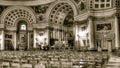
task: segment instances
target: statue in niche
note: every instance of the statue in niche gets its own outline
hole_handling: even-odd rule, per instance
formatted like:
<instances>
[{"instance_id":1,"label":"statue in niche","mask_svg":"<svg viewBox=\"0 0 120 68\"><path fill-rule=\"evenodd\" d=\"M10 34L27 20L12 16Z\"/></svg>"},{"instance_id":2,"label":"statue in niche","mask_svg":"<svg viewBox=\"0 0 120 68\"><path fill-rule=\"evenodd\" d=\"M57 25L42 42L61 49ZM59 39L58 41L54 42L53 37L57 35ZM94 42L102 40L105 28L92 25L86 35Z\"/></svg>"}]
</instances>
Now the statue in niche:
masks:
<instances>
[{"instance_id":1,"label":"statue in niche","mask_svg":"<svg viewBox=\"0 0 120 68\"><path fill-rule=\"evenodd\" d=\"M2 13L3 9L2 5L1 7L0 5L0 15Z\"/></svg>"},{"instance_id":2,"label":"statue in niche","mask_svg":"<svg viewBox=\"0 0 120 68\"><path fill-rule=\"evenodd\" d=\"M0 15L3 11L3 10L7 8L7 6L1 6L0 4Z\"/></svg>"},{"instance_id":3,"label":"statue in niche","mask_svg":"<svg viewBox=\"0 0 120 68\"><path fill-rule=\"evenodd\" d=\"M82 2L81 1L80 8L78 9L83 10L85 9L85 4Z\"/></svg>"},{"instance_id":4,"label":"statue in niche","mask_svg":"<svg viewBox=\"0 0 120 68\"><path fill-rule=\"evenodd\" d=\"M43 16L41 14L39 17L40 22L41 21L43 20Z\"/></svg>"},{"instance_id":5,"label":"statue in niche","mask_svg":"<svg viewBox=\"0 0 120 68\"><path fill-rule=\"evenodd\" d=\"M38 6L34 7L35 12L38 13L45 13L48 7L47 5L41 5L43 6Z\"/></svg>"},{"instance_id":6,"label":"statue in niche","mask_svg":"<svg viewBox=\"0 0 120 68\"><path fill-rule=\"evenodd\" d=\"M80 0L73 0L77 3L79 3Z\"/></svg>"}]
</instances>

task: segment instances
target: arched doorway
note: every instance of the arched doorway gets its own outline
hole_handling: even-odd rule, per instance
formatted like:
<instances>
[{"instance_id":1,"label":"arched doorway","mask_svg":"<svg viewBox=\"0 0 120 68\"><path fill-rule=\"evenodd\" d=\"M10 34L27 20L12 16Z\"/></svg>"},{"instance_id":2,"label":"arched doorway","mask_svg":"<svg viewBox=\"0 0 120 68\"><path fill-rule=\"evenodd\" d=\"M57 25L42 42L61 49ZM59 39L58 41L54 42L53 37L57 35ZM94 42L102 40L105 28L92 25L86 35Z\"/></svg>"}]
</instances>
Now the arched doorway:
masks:
<instances>
[{"instance_id":1,"label":"arched doorway","mask_svg":"<svg viewBox=\"0 0 120 68\"><path fill-rule=\"evenodd\" d=\"M68 46L75 46L73 45L74 43L74 33L73 35L74 31L73 32L74 28L73 24L74 20L74 15L78 14L77 13L76 10L72 10L77 8L73 6L70 5L75 5L68 1L61 1L59 2L58 2L54 4L51 6L53 8L49 9L51 11L48 13L49 17L48 15L49 19L48 17L49 20L48 20L50 24L51 27L50 32L50 45L54 45L60 43L61 43Z\"/></svg>"},{"instance_id":2,"label":"arched doorway","mask_svg":"<svg viewBox=\"0 0 120 68\"><path fill-rule=\"evenodd\" d=\"M1 15L1 24L4 24L4 28L5 27L3 31L3 37L5 33L5 38L3 38L3 45L2 43L1 46L1 50L7 50L9 49L5 46L8 46L12 41L12 46L11 44L12 48L10 49L14 50L19 49L19 45L17 45L21 42L24 42L20 39L23 35L26 36L22 38L25 38L25 41L23 49L27 49L31 48L32 50L34 43L33 45L34 41L33 43L34 40L32 39L36 38L32 35L34 35L33 30L34 32L33 25L34 24L36 24L36 17L34 12L33 9L29 8L31 7L19 6L13 6L6 8L2 14ZM24 27L22 31L21 29L20 31L20 27L23 27L21 26L25 27L26 25L26 30L24 30ZM10 40L11 42L7 43L9 42L4 41L5 40ZM9 34L10 38L8 36ZM22 47L21 48L22 50Z\"/></svg>"},{"instance_id":3,"label":"arched doorway","mask_svg":"<svg viewBox=\"0 0 120 68\"><path fill-rule=\"evenodd\" d=\"M28 34L27 26L27 22L22 20L18 22L17 27L17 34L16 32L17 36L17 49L20 50L27 50L27 46L28 42L27 43L28 39L28 38L27 34L28 36L27 32Z\"/></svg>"}]
</instances>

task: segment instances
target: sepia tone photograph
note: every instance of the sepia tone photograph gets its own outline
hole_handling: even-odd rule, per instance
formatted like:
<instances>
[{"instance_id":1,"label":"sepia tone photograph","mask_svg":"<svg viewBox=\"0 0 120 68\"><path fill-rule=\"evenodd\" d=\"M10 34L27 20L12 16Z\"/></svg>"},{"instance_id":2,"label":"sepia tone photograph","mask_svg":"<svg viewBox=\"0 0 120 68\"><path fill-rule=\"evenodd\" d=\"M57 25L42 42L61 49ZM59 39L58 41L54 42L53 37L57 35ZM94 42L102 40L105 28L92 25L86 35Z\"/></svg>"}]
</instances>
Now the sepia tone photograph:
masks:
<instances>
[{"instance_id":1,"label":"sepia tone photograph","mask_svg":"<svg viewBox=\"0 0 120 68\"><path fill-rule=\"evenodd\" d=\"M0 68L120 68L120 16L120 0L0 0Z\"/></svg>"}]
</instances>

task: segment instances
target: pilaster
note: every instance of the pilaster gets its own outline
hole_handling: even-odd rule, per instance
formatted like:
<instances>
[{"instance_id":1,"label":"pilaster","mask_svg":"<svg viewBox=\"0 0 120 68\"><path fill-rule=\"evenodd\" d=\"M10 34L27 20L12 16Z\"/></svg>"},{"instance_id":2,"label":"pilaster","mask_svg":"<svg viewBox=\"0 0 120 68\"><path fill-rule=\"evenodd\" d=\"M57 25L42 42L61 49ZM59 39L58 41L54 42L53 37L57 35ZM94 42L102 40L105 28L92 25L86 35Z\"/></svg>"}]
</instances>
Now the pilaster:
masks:
<instances>
[{"instance_id":1,"label":"pilaster","mask_svg":"<svg viewBox=\"0 0 120 68\"><path fill-rule=\"evenodd\" d=\"M33 44L34 42L33 48L36 48L36 29L34 29L34 39Z\"/></svg>"},{"instance_id":2,"label":"pilaster","mask_svg":"<svg viewBox=\"0 0 120 68\"><path fill-rule=\"evenodd\" d=\"M4 30L2 30L1 37L2 37L1 40L1 50L4 50L5 49L4 46L5 48L4 43Z\"/></svg>"},{"instance_id":3,"label":"pilaster","mask_svg":"<svg viewBox=\"0 0 120 68\"><path fill-rule=\"evenodd\" d=\"M28 38L27 36L28 40L27 39L28 43L28 48L27 49L31 48L30 47L30 43L29 45L30 41L29 43L30 39L30 35L29 37L30 33L28 31Z\"/></svg>"},{"instance_id":4,"label":"pilaster","mask_svg":"<svg viewBox=\"0 0 120 68\"><path fill-rule=\"evenodd\" d=\"M94 43L95 45L94 40L94 27L93 29L94 25L91 17L88 18L89 26L89 39L90 49L94 48Z\"/></svg>"},{"instance_id":5,"label":"pilaster","mask_svg":"<svg viewBox=\"0 0 120 68\"><path fill-rule=\"evenodd\" d=\"M14 34L14 50L18 49L17 48L17 37L15 36L17 36L15 31Z\"/></svg>"},{"instance_id":6,"label":"pilaster","mask_svg":"<svg viewBox=\"0 0 120 68\"><path fill-rule=\"evenodd\" d=\"M75 46L76 48L80 46L78 35L79 31L79 28L77 23L76 21L74 26L75 28L74 32L75 30Z\"/></svg>"},{"instance_id":7,"label":"pilaster","mask_svg":"<svg viewBox=\"0 0 120 68\"><path fill-rule=\"evenodd\" d=\"M46 40L48 46L50 43L50 32L49 27L46 31Z\"/></svg>"},{"instance_id":8,"label":"pilaster","mask_svg":"<svg viewBox=\"0 0 120 68\"><path fill-rule=\"evenodd\" d=\"M118 18L119 17L115 16L115 48L118 49L119 47L120 42L119 29L119 25Z\"/></svg>"}]
</instances>

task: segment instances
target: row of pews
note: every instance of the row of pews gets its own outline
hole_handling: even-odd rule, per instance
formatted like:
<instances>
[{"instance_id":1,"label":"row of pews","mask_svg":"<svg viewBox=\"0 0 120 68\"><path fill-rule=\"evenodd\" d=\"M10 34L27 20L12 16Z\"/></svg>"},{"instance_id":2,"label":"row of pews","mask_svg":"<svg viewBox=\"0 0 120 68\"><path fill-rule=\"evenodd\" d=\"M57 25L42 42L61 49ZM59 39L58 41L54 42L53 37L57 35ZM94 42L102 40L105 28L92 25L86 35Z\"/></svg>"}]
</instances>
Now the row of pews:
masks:
<instances>
[{"instance_id":1,"label":"row of pews","mask_svg":"<svg viewBox=\"0 0 120 68\"><path fill-rule=\"evenodd\" d=\"M85 52L69 51L1 51L0 54L0 68L103 68L105 63L107 63L107 62L109 58L108 54L105 52Z\"/></svg>"}]
</instances>

